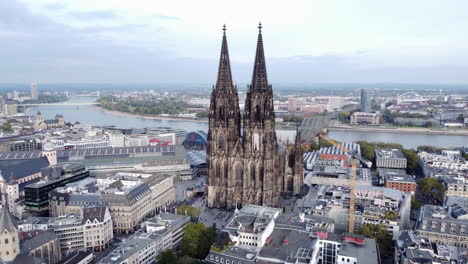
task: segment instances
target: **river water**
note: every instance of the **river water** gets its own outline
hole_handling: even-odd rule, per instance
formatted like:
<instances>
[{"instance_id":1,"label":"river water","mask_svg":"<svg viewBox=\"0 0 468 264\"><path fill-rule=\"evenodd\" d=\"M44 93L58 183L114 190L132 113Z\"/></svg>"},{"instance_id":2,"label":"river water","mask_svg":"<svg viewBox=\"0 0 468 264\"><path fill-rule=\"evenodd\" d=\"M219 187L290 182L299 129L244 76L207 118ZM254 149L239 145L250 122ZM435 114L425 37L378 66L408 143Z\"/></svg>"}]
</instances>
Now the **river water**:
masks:
<instances>
[{"instance_id":1,"label":"river water","mask_svg":"<svg viewBox=\"0 0 468 264\"><path fill-rule=\"evenodd\" d=\"M202 130L207 131L208 126L208 122L177 121L173 120L157 120L134 117L120 116L107 113L96 107L91 105L69 106L61 106L48 105L44 106L38 106L32 107L27 110L27 114L34 114L39 110L46 119L52 118L57 114L62 114L67 122L73 123L77 121L84 124L104 126L115 126L119 128L133 128L156 127L170 127L178 129L183 129L190 132L191 131ZM94 97L72 97L67 102L72 103L93 102L97 99Z\"/></svg>"},{"instance_id":2,"label":"river water","mask_svg":"<svg viewBox=\"0 0 468 264\"><path fill-rule=\"evenodd\" d=\"M121 128L167 127L179 129L183 129L189 132L200 130L207 131L208 127L208 122L177 121L175 120L154 120L135 117L120 116L107 113L96 107L91 105L69 106L47 106L36 106L28 109L27 114L33 114L40 110L46 119L52 118L57 114L62 114L67 122L73 122L78 121L84 124L106 126L112 125ZM333 139L343 142L350 142L360 140L364 140L372 142L377 142L400 143L406 148L416 148L421 145L430 145L438 147L457 147L468 146L468 136L448 135L435 135L403 133L390 133L351 131L330 130L327 135ZM72 103L89 102L93 102L97 99L94 97L71 97L68 102ZM294 131L278 131L278 137L285 138L289 138L292 142L294 139Z\"/></svg>"},{"instance_id":3,"label":"river water","mask_svg":"<svg viewBox=\"0 0 468 264\"><path fill-rule=\"evenodd\" d=\"M402 145L406 148L412 148L416 149L418 146L427 145L438 147L446 147L450 148L457 147L468 147L468 136L454 135L442 135L426 134L404 133L375 132L340 130L328 130L327 136L333 139L343 142L351 142L361 140L372 142L398 143Z\"/></svg>"}]
</instances>

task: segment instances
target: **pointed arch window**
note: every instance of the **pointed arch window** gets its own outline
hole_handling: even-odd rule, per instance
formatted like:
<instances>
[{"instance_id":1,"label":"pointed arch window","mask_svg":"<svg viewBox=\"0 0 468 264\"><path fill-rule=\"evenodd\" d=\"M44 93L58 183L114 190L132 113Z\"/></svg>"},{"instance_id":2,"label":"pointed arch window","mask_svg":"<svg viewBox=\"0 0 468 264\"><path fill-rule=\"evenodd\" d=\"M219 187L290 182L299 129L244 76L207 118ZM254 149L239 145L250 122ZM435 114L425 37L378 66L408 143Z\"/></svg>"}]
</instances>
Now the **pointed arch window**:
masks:
<instances>
[{"instance_id":1,"label":"pointed arch window","mask_svg":"<svg viewBox=\"0 0 468 264\"><path fill-rule=\"evenodd\" d=\"M261 110L259 105L257 104L255 107L255 122L260 123L261 121Z\"/></svg>"}]
</instances>

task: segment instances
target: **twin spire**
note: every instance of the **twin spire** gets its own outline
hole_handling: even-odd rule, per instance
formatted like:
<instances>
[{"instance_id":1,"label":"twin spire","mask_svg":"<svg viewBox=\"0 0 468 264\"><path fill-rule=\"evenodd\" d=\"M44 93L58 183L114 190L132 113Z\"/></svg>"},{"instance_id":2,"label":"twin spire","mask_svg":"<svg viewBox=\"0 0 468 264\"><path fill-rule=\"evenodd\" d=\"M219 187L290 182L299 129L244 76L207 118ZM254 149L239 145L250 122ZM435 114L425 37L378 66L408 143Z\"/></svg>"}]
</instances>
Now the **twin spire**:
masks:
<instances>
[{"instance_id":1,"label":"twin spire","mask_svg":"<svg viewBox=\"0 0 468 264\"><path fill-rule=\"evenodd\" d=\"M229 56L227 41L226 34L226 27L224 24L223 29L223 37L221 51L217 80L216 85L216 89L222 89L222 90L231 92L234 88L231 71Z\"/></svg>"},{"instance_id":2,"label":"twin spire","mask_svg":"<svg viewBox=\"0 0 468 264\"><path fill-rule=\"evenodd\" d=\"M258 28L259 29L256 52L253 72L252 81L250 87L251 90L261 91L265 91L269 88L267 77L265 58L263 45L262 30L262 25L260 22ZM215 89L219 90L220 89L229 92L235 91L234 84L233 85L229 56L226 33L226 25L223 25L223 35L220 59L217 80Z\"/></svg>"}]
</instances>

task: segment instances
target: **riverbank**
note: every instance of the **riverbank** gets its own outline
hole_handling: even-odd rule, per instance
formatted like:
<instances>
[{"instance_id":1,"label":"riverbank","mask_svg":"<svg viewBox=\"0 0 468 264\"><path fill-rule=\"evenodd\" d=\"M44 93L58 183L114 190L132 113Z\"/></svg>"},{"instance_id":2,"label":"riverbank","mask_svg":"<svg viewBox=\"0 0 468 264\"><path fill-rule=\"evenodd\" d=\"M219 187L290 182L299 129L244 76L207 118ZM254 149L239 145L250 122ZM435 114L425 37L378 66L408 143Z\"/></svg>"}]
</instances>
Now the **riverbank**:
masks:
<instances>
[{"instance_id":1,"label":"riverbank","mask_svg":"<svg viewBox=\"0 0 468 264\"><path fill-rule=\"evenodd\" d=\"M403 127L371 127L353 126L338 124L335 124L328 126L328 130L349 131L366 132L389 133L400 133L415 134L438 135L449 135L468 136L468 129L443 129L425 128Z\"/></svg>"},{"instance_id":2,"label":"riverbank","mask_svg":"<svg viewBox=\"0 0 468 264\"><path fill-rule=\"evenodd\" d=\"M160 120L179 121L196 122L203 123L207 123L209 119L194 119L178 117L168 116L159 116L149 115L135 114L105 109L101 107L98 105L91 105L91 107L99 110L106 114L114 115L116 116L131 117L150 120Z\"/></svg>"}]
</instances>

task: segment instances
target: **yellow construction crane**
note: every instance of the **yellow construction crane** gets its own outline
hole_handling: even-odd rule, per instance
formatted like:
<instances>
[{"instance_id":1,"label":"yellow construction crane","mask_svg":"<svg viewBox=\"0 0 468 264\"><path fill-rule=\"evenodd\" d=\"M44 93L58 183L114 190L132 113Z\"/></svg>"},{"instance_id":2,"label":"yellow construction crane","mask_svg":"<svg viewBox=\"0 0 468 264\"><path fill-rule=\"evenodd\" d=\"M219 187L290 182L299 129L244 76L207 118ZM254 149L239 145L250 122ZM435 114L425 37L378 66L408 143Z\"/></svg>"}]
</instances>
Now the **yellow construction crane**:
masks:
<instances>
[{"instance_id":1,"label":"yellow construction crane","mask_svg":"<svg viewBox=\"0 0 468 264\"><path fill-rule=\"evenodd\" d=\"M351 161L351 165L350 188L350 206L348 222L348 232L350 233L354 233L355 217L355 211L356 189L356 169L359 165L359 160L358 160L354 158ZM351 151L342 145L337 142L333 140L328 138L322 134L320 134L320 138L324 139L327 142L347 153L353 157L353 155Z\"/></svg>"}]
</instances>

